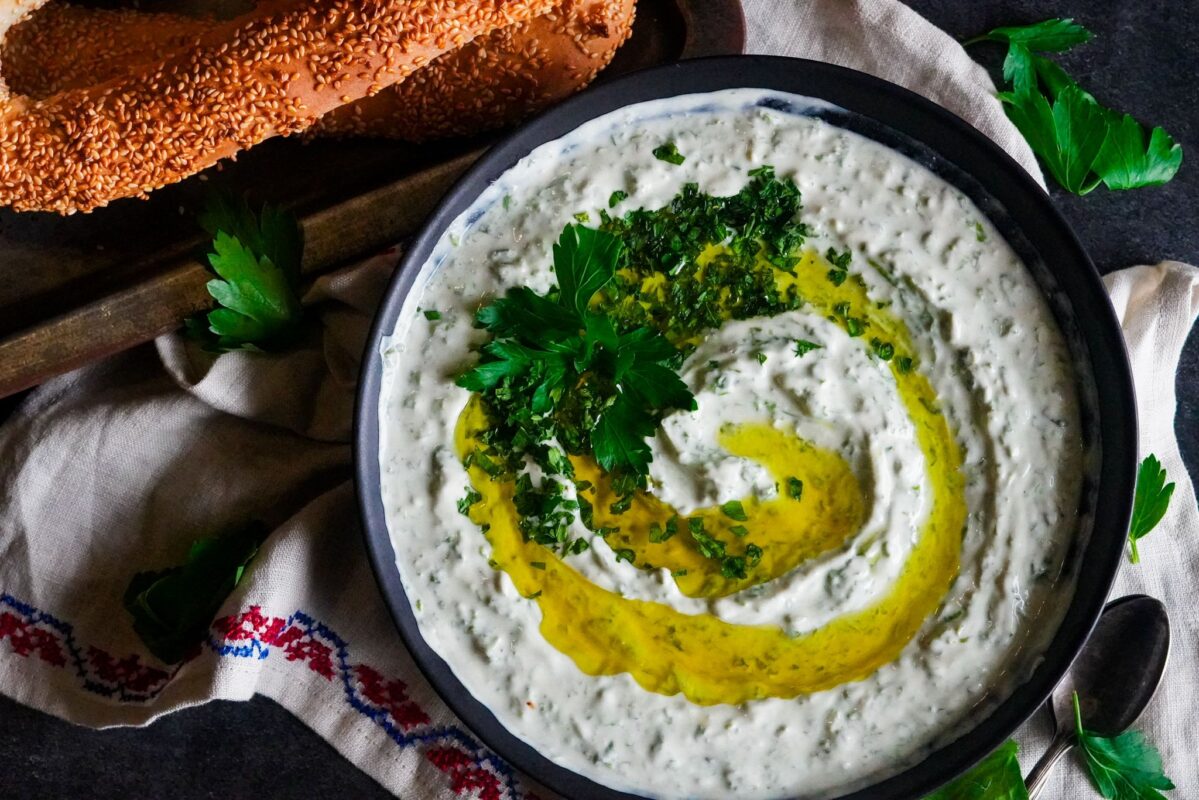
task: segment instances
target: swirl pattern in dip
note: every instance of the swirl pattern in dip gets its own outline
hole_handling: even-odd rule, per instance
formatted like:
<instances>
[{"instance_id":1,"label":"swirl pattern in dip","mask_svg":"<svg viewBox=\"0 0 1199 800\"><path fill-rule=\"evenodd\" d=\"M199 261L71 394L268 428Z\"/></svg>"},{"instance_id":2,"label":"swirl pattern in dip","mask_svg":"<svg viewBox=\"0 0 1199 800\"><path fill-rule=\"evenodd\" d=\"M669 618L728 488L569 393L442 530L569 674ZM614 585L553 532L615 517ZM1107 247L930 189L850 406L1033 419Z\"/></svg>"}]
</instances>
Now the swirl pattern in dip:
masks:
<instances>
[{"instance_id":1,"label":"swirl pattern in dip","mask_svg":"<svg viewBox=\"0 0 1199 800\"><path fill-rule=\"evenodd\" d=\"M523 159L451 226L418 278L383 354L382 491L399 570L426 640L506 726L550 758L609 786L660 797L820 797L884 778L955 735L1019 684L1057 626L1072 588L1062 566L1075 532L1084 458L1070 353L1037 286L1009 245L962 193L919 165L883 146L818 119L762 106L763 91L732 90L633 106L598 119ZM518 535L508 489L462 461L486 421L468 392L454 384L482 335L471 323L479 304L517 284L543 291L553 283L550 246L575 214L599 215L617 189L628 194L622 206L659 208L692 182L711 195L734 195L763 164L799 184L810 234L791 276L803 304L772 316L728 321L700 341L680 371L698 406L666 417L652 444L649 488L616 515L595 464L575 463L576 474L594 479L595 527L619 528L602 539L578 524L591 549L562 559ZM745 577L720 575L683 535L646 544L648 526L672 515L733 531L719 509L736 500L759 552ZM852 254L852 279L831 280L827 249ZM686 160L676 165L652 155L662 142L674 142ZM456 504L470 485L482 498L466 517Z\"/></svg>"}]
</instances>

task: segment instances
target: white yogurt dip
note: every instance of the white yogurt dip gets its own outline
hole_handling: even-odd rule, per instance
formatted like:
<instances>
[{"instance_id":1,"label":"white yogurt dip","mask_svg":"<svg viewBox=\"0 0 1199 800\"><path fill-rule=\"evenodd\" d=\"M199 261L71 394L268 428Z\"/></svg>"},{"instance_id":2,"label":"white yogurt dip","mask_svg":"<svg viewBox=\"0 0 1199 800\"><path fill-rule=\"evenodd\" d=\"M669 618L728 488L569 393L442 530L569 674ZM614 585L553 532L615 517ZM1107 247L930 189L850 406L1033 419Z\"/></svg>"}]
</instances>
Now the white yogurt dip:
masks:
<instances>
[{"instance_id":1,"label":"white yogurt dip","mask_svg":"<svg viewBox=\"0 0 1199 800\"><path fill-rule=\"evenodd\" d=\"M1062 563L1081 525L1077 515L1085 458L1071 356L1043 296L1015 252L965 194L896 151L819 119L759 106L765 96L820 110L821 103L759 90L732 90L635 105L604 116L534 151L489 188L449 229L423 268L381 355L385 368L380 402L382 493L399 571L424 637L507 728L557 763L615 788L655 797L822 797L857 788L897 772L965 730L1024 680L1059 623L1073 589ZM689 181L711 195L735 194L761 164L798 183L811 235L804 248L849 250L867 293L908 325L921 371L931 383L961 455L966 514L957 579L897 658L861 680L791 698L771 697L734 705L696 705L683 696L648 692L627 674L590 676L540 635L541 609L490 563L491 548L477 526L455 508L470 480L454 448L455 426L470 394L454 383L486 336L471 325L479 304L518 284L544 291L553 284L551 245L578 211L596 215L616 189L629 194L617 210L661 207ZM844 458L863 489L864 522L850 540L767 583L717 599L685 597L664 570L648 571L614 559L603 543L565 562L598 586L693 614L710 614L736 625L767 625L798 636L878 601L901 573L932 503L926 461L887 364L823 316L802 308L770 317L729 322L702 342L680 370L699 408L668 415L652 444L651 491L683 512L740 497L772 498L780 489L760 464L726 453L716 441L722 425L769 420ZM655 159L652 149L670 140L687 159L679 166ZM800 358L793 351L796 339L822 343Z\"/></svg>"}]
</instances>

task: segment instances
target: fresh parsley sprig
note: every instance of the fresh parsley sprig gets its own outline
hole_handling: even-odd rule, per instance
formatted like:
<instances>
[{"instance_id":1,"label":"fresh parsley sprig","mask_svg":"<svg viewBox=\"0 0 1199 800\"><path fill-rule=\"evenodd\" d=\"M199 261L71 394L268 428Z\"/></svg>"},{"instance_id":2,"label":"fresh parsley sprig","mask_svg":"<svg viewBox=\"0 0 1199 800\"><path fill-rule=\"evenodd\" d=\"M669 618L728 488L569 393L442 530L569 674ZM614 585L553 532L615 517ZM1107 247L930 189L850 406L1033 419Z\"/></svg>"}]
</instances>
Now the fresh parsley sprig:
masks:
<instances>
[{"instance_id":1,"label":"fresh parsley sprig","mask_svg":"<svg viewBox=\"0 0 1199 800\"><path fill-rule=\"evenodd\" d=\"M482 395L494 412L494 423L512 428L505 437L492 437L492 444L505 440L516 446L501 454L512 464L528 451L538 459L553 439L573 454L592 454L605 470L645 475L651 456L646 437L652 435L663 411L695 408L694 397L676 373L683 355L660 333L645 326L621 332L612 318L590 310L592 298L612 280L622 248L620 240L607 232L568 224L552 250L558 288L545 296L518 286L479 310L475 321L494 336L481 350L479 363L459 377L457 384ZM530 414L524 416L515 405L528 407Z\"/></svg>"},{"instance_id":2,"label":"fresh parsley sprig","mask_svg":"<svg viewBox=\"0 0 1199 800\"><path fill-rule=\"evenodd\" d=\"M1165 130L1158 126L1149 131L1132 117L1102 106L1055 62L1040 53L1062 52L1090 40L1091 32L1071 19L1050 19L1027 26L997 28L964 44L988 41L1008 43L1008 50L1003 67L1003 77L1013 85L1011 91L999 93L1009 116L1057 182L1069 191L1083 196L1101 183L1115 191L1163 184L1173 178L1182 163L1182 149Z\"/></svg>"},{"instance_id":3,"label":"fresh parsley sprig","mask_svg":"<svg viewBox=\"0 0 1199 800\"><path fill-rule=\"evenodd\" d=\"M1083 728L1078 693L1073 694L1073 706L1078 747L1092 783L1101 795L1108 800L1166 800L1161 791L1175 788L1173 783L1164 775L1161 755L1140 731L1131 730L1111 738L1098 736Z\"/></svg>"},{"instance_id":4,"label":"fresh parsley sprig","mask_svg":"<svg viewBox=\"0 0 1199 800\"><path fill-rule=\"evenodd\" d=\"M302 237L296 218L276 206L264 205L257 215L245 199L236 200L224 195L212 194L198 220L212 240L208 261L218 277L208 282L207 287L218 307L201 318L188 319L186 329L209 349L219 352L241 349L278 350L294 342L298 334L302 311L297 290L299 284Z\"/></svg>"},{"instance_id":5,"label":"fresh parsley sprig","mask_svg":"<svg viewBox=\"0 0 1199 800\"><path fill-rule=\"evenodd\" d=\"M253 522L218 537L197 539L191 546L184 564L164 570L138 573L133 577L124 595L124 606L133 619L134 630L153 654L165 663L176 663L183 660L189 651L200 642L223 602L236 586L267 535L266 528L259 523Z\"/></svg>"},{"instance_id":6,"label":"fresh parsley sprig","mask_svg":"<svg viewBox=\"0 0 1199 800\"><path fill-rule=\"evenodd\" d=\"M1132 563L1139 563L1138 541L1155 528L1166 513L1175 487L1174 482L1166 484L1167 474L1155 455L1151 454L1142 461L1139 467L1136 482L1133 507L1128 536L1130 548L1129 558Z\"/></svg>"},{"instance_id":7,"label":"fresh parsley sprig","mask_svg":"<svg viewBox=\"0 0 1199 800\"><path fill-rule=\"evenodd\" d=\"M668 410L694 408L694 398L676 374L683 358L707 331L729 320L776 314L803 304L794 286L779 290L776 272L793 270L808 230L799 218L801 193L792 178L779 178L768 165L750 170L748 183L735 195L713 197L689 182L665 207L633 209L618 217L600 209L599 231L578 225L568 225L553 252L557 286L544 294L516 286L478 310L475 323L492 335L478 348L479 362L459 376L458 384L478 394L487 416L487 428L476 435L480 445L463 460L497 480L513 481L523 537L566 555L586 546L585 540L571 539L572 517L602 538L617 529L595 525L593 485L575 478L568 455L592 455L607 472L613 498L608 512L617 516L630 508L636 489L645 485L650 455L647 440ZM742 576L762 558L761 549L747 545L742 555L721 554L719 541L707 548L728 576ZM651 543L663 542L678 531L677 519L650 531ZM468 514L477 499L469 490L458 507ZM536 483L528 471L530 460L540 468ZM743 525L728 528L733 537L745 536ZM609 204L622 203L628 196L618 190Z\"/></svg>"}]
</instances>

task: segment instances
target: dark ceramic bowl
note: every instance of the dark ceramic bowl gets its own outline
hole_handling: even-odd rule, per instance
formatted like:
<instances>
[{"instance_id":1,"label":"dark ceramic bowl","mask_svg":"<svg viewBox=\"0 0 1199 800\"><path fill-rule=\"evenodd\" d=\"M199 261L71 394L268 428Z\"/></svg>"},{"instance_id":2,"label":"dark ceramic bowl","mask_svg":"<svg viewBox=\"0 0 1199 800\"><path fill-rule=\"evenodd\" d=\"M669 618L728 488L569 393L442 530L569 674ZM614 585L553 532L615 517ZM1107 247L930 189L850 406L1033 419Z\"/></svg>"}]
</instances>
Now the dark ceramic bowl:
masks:
<instances>
[{"instance_id":1,"label":"dark ceramic bowl","mask_svg":"<svg viewBox=\"0 0 1199 800\"><path fill-rule=\"evenodd\" d=\"M401 582L380 499L379 404L382 370L380 340L393 331L406 293L445 229L490 184L537 146L562 136L587 121L627 105L670 96L735 88L762 88L823 99L842 109L818 114L830 122L879 141L925 165L971 198L1019 253L1043 289L1072 349L1079 385L1085 441L1099 453L1099 470L1085 481L1080 518L1083 522L1066 567L1078 576L1077 589L1058 632L1030 679L962 737L894 776L843 796L843 800L917 799L967 769L1001 743L1041 705L1076 656L1100 614L1122 556L1134 485L1136 446L1136 411L1130 371L1121 332L1096 269L1046 194L1001 148L952 113L903 88L855 71L814 61L760 56L736 56L689 61L633 74L582 93L535 119L494 147L456 184L411 243L381 305L364 355L356 418L356 476L367 545L379 583L406 646L434 688L464 723L510 764L568 798L626 799L634 796L611 790L553 763L506 730L487 708L473 698L447 665L423 640Z\"/></svg>"}]
</instances>

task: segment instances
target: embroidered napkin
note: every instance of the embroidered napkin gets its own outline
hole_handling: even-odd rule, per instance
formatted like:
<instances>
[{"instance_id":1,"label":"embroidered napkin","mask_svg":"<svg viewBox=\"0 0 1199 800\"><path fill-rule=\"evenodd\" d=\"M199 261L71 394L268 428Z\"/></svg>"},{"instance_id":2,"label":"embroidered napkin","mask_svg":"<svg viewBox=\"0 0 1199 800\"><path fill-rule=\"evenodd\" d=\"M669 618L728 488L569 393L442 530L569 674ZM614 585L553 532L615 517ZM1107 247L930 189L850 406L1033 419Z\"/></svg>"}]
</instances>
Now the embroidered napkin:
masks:
<instances>
[{"instance_id":1,"label":"embroidered napkin","mask_svg":"<svg viewBox=\"0 0 1199 800\"><path fill-rule=\"evenodd\" d=\"M317 322L304 346L281 357L234 353L212 358L176 335L51 381L32 394L0 431L0 693L45 711L90 726L141 725L167 713L216 698L245 699L258 692L277 700L388 789L404 798L529 797L531 785L480 744L430 691L399 642L366 561L350 479L351 410L357 367L370 318L399 254L390 252L318 280L303 300ZM1143 725L1160 747L1183 797L1199 785L1192 740L1199 700L1192 676L1199 673L1199 551L1196 501L1173 438L1174 374L1181 345L1199 309L1199 273L1192 267L1170 263L1126 270L1109 277L1109 288L1123 318L1140 393L1144 452L1156 452L1179 486L1168 519L1143 546L1144 564L1124 571L1118 592L1142 590L1164 599L1174 617L1176 644L1166 692L1152 705ZM1031 152L1003 114L988 76L951 38L895 0L749 0L750 51L814 57L870 72L924 94L972 122L1039 178ZM177 668L165 668L150 657L132 631L120 600L132 572L180 564L192 539L253 517L266 520L274 530L241 586L230 596L198 655ZM1051 797L1079 797L1086 793L1078 770L1059 768ZM1023 738L1033 743L1041 726L1034 719Z\"/></svg>"}]
</instances>

